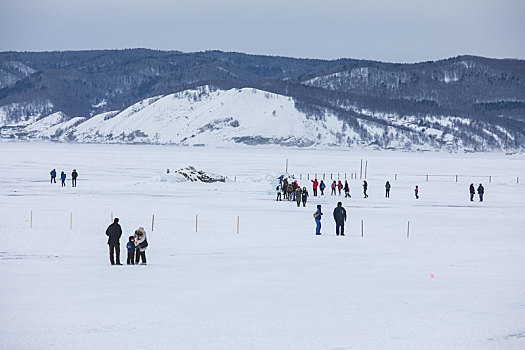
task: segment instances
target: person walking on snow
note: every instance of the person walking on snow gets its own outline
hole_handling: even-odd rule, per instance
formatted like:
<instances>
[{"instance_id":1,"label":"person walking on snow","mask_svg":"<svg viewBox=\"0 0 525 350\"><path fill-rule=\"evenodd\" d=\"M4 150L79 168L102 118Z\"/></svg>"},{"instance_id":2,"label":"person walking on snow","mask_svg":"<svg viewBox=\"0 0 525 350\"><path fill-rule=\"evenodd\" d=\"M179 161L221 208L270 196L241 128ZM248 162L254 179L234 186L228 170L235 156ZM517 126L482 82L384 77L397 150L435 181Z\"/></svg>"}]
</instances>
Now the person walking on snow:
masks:
<instances>
[{"instance_id":1,"label":"person walking on snow","mask_svg":"<svg viewBox=\"0 0 525 350\"><path fill-rule=\"evenodd\" d=\"M304 208L306 205L307 199L309 195L306 187L303 187L302 194L301 194L303 206Z\"/></svg>"},{"instance_id":2,"label":"person walking on snow","mask_svg":"<svg viewBox=\"0 0 525 350\"><path fill-rule=\"evenodd\" d=\"M60 176L61 182L61 187L65 187L66 185L65 180L66 182L66 175L62 170L61 174L61 178Z\"/></svg>"},{"instance_id":3,"label":"person walking on snow","mask_svg":"<svg viewBox=\"0 0 525 350\"><path fill-rule=\"evenodd\" d=\"M313 185L313 195L316 196L317 196L317 189L319 184L316 178L315 180L311 180L312 184L313 183L312 187Z\"/></svg>"},{"instance_id":4,"label":"person walking on snow","mask_svg":"<svg viewBox=\"0 0 525 350\"><path fill-rule=\"evenodd\" d=\"M336 235L339 236L339 235L344 236L344 225L346 221L347 217L345 208L342 207L342 202L338 202L336 207L333 212L333 216L336 223Z\"/></svg>"},{"instance_id":5,"label":"person walking on snow","mask_svg":"<svg viewBox=\"0 0 525 350\"><path fill-rule=\"evenodd\" d=\"M385 197L388 198L390 197L390 192L391 186L388 180L385 185L386 192Z\"/></svg>"},{"instance_id":6,"label":"person walking on snow","mask_svg":"<svg viewBox=\"0 0 525 350\"><path fill-rule=\"evenodd\" d=\"M295 191L295 198L297 206L298 207L300 207L300 205L302 198L301 193L302 191L300 186L297 186L296 190Z\"/></svg>"},{"instance_id":7,"label":"person walking on snow","mask_svg":"<svg viewBox=\"0 0 525 350\"><path fill-rule=\"evenodd\" d=\"M335 180L334 180L331 185L331 195L336 195L336 189L337 185Z\"/></svg>"},{"instance_id":8,"label":"person walking on snow","mask_svg":"<svg viewBox=\"0 0 525 350\"><path fill-rule=\"evenodd\" d=\"M472 182L469 189L470 193L470 201L473 201L474 196L476 192L475 188Z\"/></svg>"},{"instance_id":9,"label":"person walking on snow","mask_svg":"<svg viewBox=\"0 0 525 350\"><path fill-rule=\"evenodd\" d=\"M137 249L136 251L135 258L135 263L138 264L140 260L141 258L142 260L141 266L142 265L146 265L146 255L145 253L148 246L148 243L146 237L146 233L143 227L139 227L135 232L135 241Z\"/></svg>"},{"instance_id":10,"label":"person walking on snow","mask_svg":"<svg viewBox=\"0 0 525 350\"><path fill-rule=\"evenodd\" d=\"M313 215L316 223L316 235L321 235L321 218L323 214L321 210L321 205L317 205L317 208L316 213L315 211Z\"/></svg>"},{"instance_id":11,"label":"person walking on snow","mask_svg":"<svg viewBox=\"0 0 525 350\"><path fill-rule=\"evenodd\" d=\"M119 219L115 218L113 224L109 225L106 231L106 235L108 236L108 243L109 248L110 260L111 265L122 265L120 262L120 244L119 240L120 240L122 234L122 230L119 224ZM116 255L116 263L115 259L114 255Z\"/></svg>"},{"instance_id":12,"label":"person walking on snow","mask_svg":"<svg viewBox=\"0 0 525 350\"><path fill-rule=\"evenodd\" d=\"M344 190L345 194L345 198L351 198L349 186L347 181L345 180Z\"/></svg>"},{"instance_id":13,"label":"person walking on snow","mask_svg":"<svg viewBox=\"0 0 525 350\"><path fill-rule=\"evenodd\" d=\"M343 184L342 184L341 180L339 180L337 186L339 195L341 195L341 192L343 188Z\"/></svg>"},{"instance_id":14,"label":"person walking on snow","mask_svg":"<svg viewBox=\"0 0 525 350\"><path fill-rule=\"evenodd\" d=\"M51 178L50 182L52 183L56 183L56 176L57 174L55 169L53 169L50 173Z\"/></svg>"},{"instance_id":15,"label":"person walking on snow","mask_svg":"<svg viewBox=\"0 0 525 350\"><path fill-rule=\"evenodd\" d=\"M415 194L415 198L418 199L419 199L419 190L417 185L416 184L414 192Z\"/></svg>"},{"instance_id":16,"label":"person walking on snow","mask_svg":"<svg viewBox=\"0 0 525 350\"><path fill-rule=\"evenodd\" d=\"M326 187L326 186L323 180L321 180L320 185L321 196L322 195L324 195L324 190Z\"/></svg>"},{"instance_id":17,"label":"person walking on snow","mask_svg":"<svg viewBox=\"0 0 525 350\"><path fill-rule=\"evenodd\" d=\"M363 183L363 190L364 198L368 198L367 192L368 184L366 180L364 180Z\"/></svg>"},{"instance_id":18,"label":"person walking on snow","mask_svg":"<svg viewBox=\"0 0 525 350\"><path fill-rule=\"evenodd\" d=\"M76 170L77 169L74 169L71 175L72 177L72 187L76 187L78 174Z\"/></svg>"},{"instance_id":19,"label":"person walking on snow","mask_svg":"<svg viewBox=\"0 0 525 350\"><path fill-rule=\"evenodd\" d=\"M479 197L479 201L482 202L483 202L484 190L484 188L481 183L478 187L477 190Z\"/></svg>"},{"instance_id":20,"label":"person walking on snow","mask_svg":"<svg viewBox=\"0 0 525 350\"><path fill-rule=\"evenodd\" d=\"M281 185L277 185L276 187L276 191L277 195L276 201L281 201Z\"/></svg>"}]
</instances>

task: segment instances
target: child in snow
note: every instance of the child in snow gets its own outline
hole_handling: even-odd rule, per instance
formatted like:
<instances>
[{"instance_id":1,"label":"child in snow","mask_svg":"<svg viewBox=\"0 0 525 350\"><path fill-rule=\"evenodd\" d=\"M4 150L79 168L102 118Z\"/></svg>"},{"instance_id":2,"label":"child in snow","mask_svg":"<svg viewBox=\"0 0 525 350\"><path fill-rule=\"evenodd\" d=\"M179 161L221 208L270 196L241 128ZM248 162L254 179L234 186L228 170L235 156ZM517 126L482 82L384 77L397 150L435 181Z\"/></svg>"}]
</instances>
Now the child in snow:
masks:
<instances>
[{"instance_id":1,"label":"child in snow","mask_svg":"<svg viewBox=\"0 0 525 350\"><path fill-rule=\"evenodd\" d=\"M135 244L135 240L134 236L129 236L129 240L126 246L127 248L128 255L127 256L127 263L128 265L132 264L133 265L134 264L135 254L135 248L136 250Z\"/></svg>"}]
</instances>

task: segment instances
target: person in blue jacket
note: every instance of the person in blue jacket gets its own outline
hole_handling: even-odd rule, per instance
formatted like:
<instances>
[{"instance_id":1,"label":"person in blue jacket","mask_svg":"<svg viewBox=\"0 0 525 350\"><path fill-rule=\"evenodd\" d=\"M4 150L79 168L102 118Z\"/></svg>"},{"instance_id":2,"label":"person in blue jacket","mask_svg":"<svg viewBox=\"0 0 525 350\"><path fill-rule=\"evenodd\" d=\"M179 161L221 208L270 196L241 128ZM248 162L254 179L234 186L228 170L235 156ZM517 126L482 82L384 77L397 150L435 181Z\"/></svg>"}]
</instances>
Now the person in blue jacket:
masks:
<instances>
[{"instance_id":1,"label":"person in blue jacket","mask_svg":"<svg viewBox=\"0 0 525 350\"><path fill-rule=\"evenodd\" d=\"M136 246L135 245L135 237L133 236L129 236L129 240L126 246L128 254L127 255L127 265L134 265L135 255Z\"/></svg>"},{"instance_id":2,"label":"person in blue jacket","mask_svg":"<svg viewBox=\"0 0 525 350\"><path fill-rule=\"evenodd\" d=\"M342 202L338 202L336 207L333 212L333 216L336 223L336 235L339 236L339 235L344 236L344 225L346 221L347 217L345 208L342 207Z\"/></svg>"},{"instance_id":3,"label":"person in blue jacket","mask_svg":"<svg viewBox=\"0 0 525 350\"><path fill-rule=\"evenodd\" d=\"M61 174L61 178L60 176L61 182L61 187L65 187L66 185L65 180L66 182L66 175L62 170Z\"/></svg>"},{"instance_id":4,"label":"person in blue jacket","mask_svg":"<svg viewBox=\"0 0 525 350\"><path fill-rule=\"evenodd\" d=\"M323 214L321 210L321 205L317 205L317 209L315 213L314 212L314 217L316 224L316 235L321 235L321 218Z\"/></svg>"},{"instance_id":5,"label":"person in blue jacket","mask_svg":"<svg viewBox=\"0 0 525 350\"><path fill-rule=\"evenodd\" d=\"M56 171L54 168L50 173L51 178L50 182L52 183L56 183Z\"/></svg>"}]
</instances>

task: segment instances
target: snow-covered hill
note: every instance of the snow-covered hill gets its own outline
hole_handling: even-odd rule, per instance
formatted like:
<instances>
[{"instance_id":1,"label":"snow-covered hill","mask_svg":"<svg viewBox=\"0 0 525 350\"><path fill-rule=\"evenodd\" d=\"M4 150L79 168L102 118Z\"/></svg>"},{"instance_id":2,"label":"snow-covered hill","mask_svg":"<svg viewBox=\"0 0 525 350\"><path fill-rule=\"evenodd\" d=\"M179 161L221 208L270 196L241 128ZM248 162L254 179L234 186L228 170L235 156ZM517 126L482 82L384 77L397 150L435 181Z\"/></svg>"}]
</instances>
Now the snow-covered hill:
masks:
<instances>
[{"instance_id":1,"label":"snow-covered hill","mask_svg":"<svg viewBox=\"0 0 525 350\"><path fill-rule=\"evenodd\" d=\"M487 137L493 138L494 149L503 149L515 137L504 128L481 122L473 122L467 119L454 116L432 115L401 115L342 104L338 109L308 105L289 97L253 88L223 90L206 85L176 93L147 98L124 109L102 113L89 118L83 117L69 117L60 111L43 117L35 117L11 128L2 130L2 138L43 139L63 142L171 144L195 146L272 145L304 147L335 147L340 148L359 147L390 148L412 150L424 150L439 149L454 150L463 149L472 150Z\"/></svg>"},{"instance_id":2,"label":"snow-covered hill","mask_svg":"<svg viewBox=\"0 0 525 350\"><path fill-rule=\"evenodd\" d=\"M110 142L197 145L229 145L238 143L247 144L272 144L301 146L320 145L338 145L338 132L343 129L343 122L332 114L326 113L323 118L310 117L296 108L294 99L251 88L224 90L215 90L208 86L199 88L168 95L149 98L133 105L120 112L110 112L95 116L89 120L74 127L62 135L61 139L74 140L81 142Z\"/></svg>"}]
</instances>

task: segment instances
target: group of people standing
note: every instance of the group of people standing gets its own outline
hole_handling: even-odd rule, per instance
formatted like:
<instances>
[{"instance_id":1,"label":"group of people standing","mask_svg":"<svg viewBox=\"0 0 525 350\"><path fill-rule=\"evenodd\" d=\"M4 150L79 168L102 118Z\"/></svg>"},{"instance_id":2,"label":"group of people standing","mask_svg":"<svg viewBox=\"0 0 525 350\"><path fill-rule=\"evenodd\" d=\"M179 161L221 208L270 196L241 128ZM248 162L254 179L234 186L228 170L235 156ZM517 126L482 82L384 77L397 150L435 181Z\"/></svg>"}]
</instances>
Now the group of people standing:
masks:
<instances>
[{"instance_id":1,"label":"group of people standing","mask_svg":"<svg viewBox=\"0 0 525 350\"><path fill-rule=\"evenodd\" d=\"M77 183L78 173L74 168L71 174L72 183L72 187L76 187ZM62 170L60 176L61 183L61 187L66 187L66 173ZM52 169L50 173L50 178L51 176L50 182L52 183L56 183L56 179L57 175L56 169Z\"/></svg>"},{"instance_id":2,"label":"group of people standing","mask_svg":"<svg viewBox=\"0 0 525 350\"><path fill-rule=\"evenodd\" d=\"M484 190L484 188L482 184L480 183L477 189L477 192L479 197L479 201L482 202L483 202ZM476 194L476 190L473 183L471 183L469 188L470 196L470 201L474 201L474 195Z\"/></svg>"},{"instance_id":3,"label":"group of people standing","mask_svg":"<svg viewBox=\"0 0 525 350\"><path fill-rule=\"evenodd\" d=\"M140 227L135 231L133 236L129 236L126 246L127 252L127 264L130 265L139 264L140 260L142 265L146 265L146 251L148 244L145 231L143 227ZM120 239L122 235L122 230L118 218L115 218L113 223L109 225L106 231L106 235L108 236L109 256L111 265L123 265L120 261Z\"/></svg>"},{"instance_id":4,"label":"group of people standing","mask_svg":"<svg viewBox=\"0 0 525 350\"><path fill-rule=\"evenodd\" d=\"M342 205L342 202L338 202L336 206L333 211L333 216L336 226L336 236L344 236L344 226L347 220L347 214L345 209ZM323 213L322 212L322 207L319 203L316 210L313 215L316 225L316 235L321 235L321 221Z\"/></svg>"}]
</instances>

